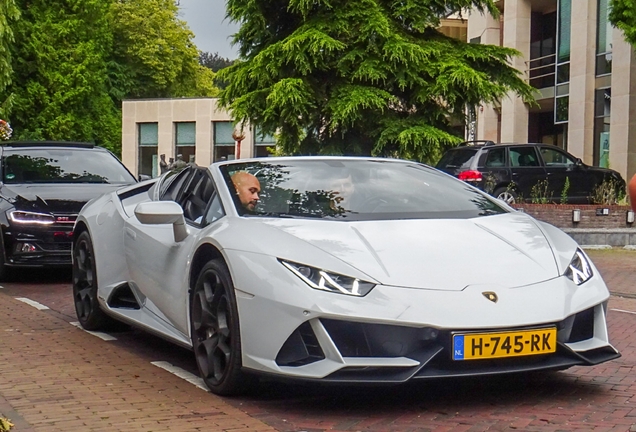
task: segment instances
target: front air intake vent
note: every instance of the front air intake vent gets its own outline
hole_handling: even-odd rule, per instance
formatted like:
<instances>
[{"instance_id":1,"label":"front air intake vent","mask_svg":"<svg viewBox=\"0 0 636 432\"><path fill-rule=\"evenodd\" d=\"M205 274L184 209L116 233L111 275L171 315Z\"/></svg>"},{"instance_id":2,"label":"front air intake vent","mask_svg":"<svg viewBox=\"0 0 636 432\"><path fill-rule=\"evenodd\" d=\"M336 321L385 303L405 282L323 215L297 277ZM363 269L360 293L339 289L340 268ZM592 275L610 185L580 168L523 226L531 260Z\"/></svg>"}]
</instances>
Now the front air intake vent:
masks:
<instances>
[{"instance_id":1,"label":"front air intake vent","mask_svg":"<svg viewBox=\"0 0 636 432\"><path fill-rule=\"evenodd\" d=\"M280 366L300 366L312 363L326 358L324 354L309 322L305 322L294 331L283 345L276 358L276 363Z\"/></svg>"},{"instance_id":2,"label":"front air intake vent","mask_svg":"<svg viewBox=\"0 0 636 432\"><path fill-rule=\"evenodd\" d=\"M128 284L124 284L114 289L107 304L112 308L129 309L134 309L136 310L140 309L140 305L132 290Z\"/></svg>"}]
</instances>

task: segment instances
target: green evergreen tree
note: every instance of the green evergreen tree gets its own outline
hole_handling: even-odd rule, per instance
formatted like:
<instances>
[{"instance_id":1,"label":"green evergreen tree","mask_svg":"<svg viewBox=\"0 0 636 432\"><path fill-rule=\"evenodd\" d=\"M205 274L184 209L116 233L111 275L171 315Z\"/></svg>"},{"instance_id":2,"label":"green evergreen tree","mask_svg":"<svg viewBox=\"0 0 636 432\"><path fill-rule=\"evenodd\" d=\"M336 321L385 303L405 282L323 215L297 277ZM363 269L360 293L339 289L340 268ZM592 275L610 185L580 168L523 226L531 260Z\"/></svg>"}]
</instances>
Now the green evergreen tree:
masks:
<instances>
[{"instance_id":1,"label":"green evergreen tree","mask_svg":"<svg viewBox=\"0 0 636 432\"><path fill-rule=\"evenodd\" d=\"M512 92L532 102L532 90L509 63L510 58L519 54L514 49L468 43L447 37L438 30L441 18L472 8L483 13L499 15L493 0L232 0L228 0L228 17L242 24L233 41L239 48L240 58L233 65L218 72L218 78L228 83L220 95L221 103L233 112L237 121L259 125L263 133L278 133L279 152L293 154L369 154L401 157L430 162L435 161L446 146L458 143L461 139L453 134L453 125L464 125L466 106L495 102Z\"/></svg>"}]
</instances>

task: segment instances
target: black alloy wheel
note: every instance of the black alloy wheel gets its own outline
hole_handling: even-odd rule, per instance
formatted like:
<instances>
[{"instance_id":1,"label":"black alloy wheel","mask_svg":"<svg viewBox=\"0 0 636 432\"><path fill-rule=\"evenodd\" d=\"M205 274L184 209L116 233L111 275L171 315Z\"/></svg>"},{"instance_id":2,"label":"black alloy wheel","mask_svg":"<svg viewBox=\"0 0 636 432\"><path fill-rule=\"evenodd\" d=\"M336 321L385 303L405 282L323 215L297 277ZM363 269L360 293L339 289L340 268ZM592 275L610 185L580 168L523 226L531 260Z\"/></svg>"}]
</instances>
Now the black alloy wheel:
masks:
<instances>
[{"instance_id":1,"label":"black alloy wheel","mask_svg":"<svg viewBox=\"0 0 636 432\"><path fill-rule=\"evenodd\" d=\"M241 345L239 329L239 320L233 284L227 267L223 261L216 259L207 263L201 271L192 294L190 315L192 344L200 374L208 388L214 393L220 395L233 395L245 392L252 378L241 371Z\"/></svg>"},{"instance_id":2,"label":"black alloy wheel","mask_svg":"<svg viewBox=\"0 0 636 432\"><path fill-rule=\"evenodd\" d=\"M9 278L9 268L6 266L5 261L5 254L4 243L0 238L0 282L7 281ZM2 232L0 229L0 236L2 236Z\"/></svg>"},{"instance_id":3,"label":"black alloy wheel","mask_svg":"<svg viewBox=\"0 0 636 432\"><path fill-rule=\"evenodd\" d=\"M73 287L73 295L76 312L79 321L83 328L87 330L103 330L111 328L116 322L104 313L99 306L97 295L98 291L93 247L90 235L87 231L83 231L78 237L74 244L73 253L73 267L72 271Z\"/></svg>"}]
</instances>

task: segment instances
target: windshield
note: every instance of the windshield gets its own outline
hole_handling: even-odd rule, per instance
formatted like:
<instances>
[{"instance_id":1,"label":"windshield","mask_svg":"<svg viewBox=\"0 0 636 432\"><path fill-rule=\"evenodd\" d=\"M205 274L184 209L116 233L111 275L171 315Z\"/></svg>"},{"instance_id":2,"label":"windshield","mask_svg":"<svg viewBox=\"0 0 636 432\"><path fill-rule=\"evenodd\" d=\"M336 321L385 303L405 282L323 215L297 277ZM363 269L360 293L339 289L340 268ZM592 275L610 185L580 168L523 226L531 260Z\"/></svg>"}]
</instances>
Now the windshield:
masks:
<instances>
[{"instance_id":1,"label":"windshield","mask_svg":"<svg viewBox=\"0 0 636 432\"><path fill-rule=\"evenodd\" d=\"M21 149L5 149L2 166L2 173L3 181L8 184L31 183L101 183L124 184L134 183L135 180L114 155L106 151L77 148L25 148Z\"/></svg>"},{"instance_id":2,"label":"windshield","mask_svg":"<svg viewBox=\"0 0 636 432\"><path fill-rule=\"evenodd\" d=\"M453 149L446 152L437 164L436 167L440 169L456 168L463 167L468 167L472 158L477 153L477 149L471 148L459 148L457 149Z\"/></svg>"},{"instance_id":3,"label":"windshield","mask_svg":"<svg viewBox=\"0 0 636 432\"><path fill-rule=\"evenodd\" d=\"M228 187L234 198L237 210L241 215L250 216L315 218L362 220L434 218L470 218L508 212L494 200L462 182L431 168L417 163L356 159L300 159L266 162L265 161L229 164L220 167Z\"/></svg>"}]
</instances>

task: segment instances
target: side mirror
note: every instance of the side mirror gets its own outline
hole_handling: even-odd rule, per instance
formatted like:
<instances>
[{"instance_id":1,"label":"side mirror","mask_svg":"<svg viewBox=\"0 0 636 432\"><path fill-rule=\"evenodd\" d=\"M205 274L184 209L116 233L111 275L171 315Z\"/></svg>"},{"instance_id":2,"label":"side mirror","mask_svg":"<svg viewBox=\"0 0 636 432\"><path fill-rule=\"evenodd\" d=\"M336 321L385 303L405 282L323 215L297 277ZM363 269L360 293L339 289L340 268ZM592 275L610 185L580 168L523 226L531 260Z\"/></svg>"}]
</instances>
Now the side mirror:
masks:
<instances>
[{"instance_id":1,"label":"side mirror","mask_svg":"<svg viewBox=\"0 0 636 432\"><path fill-rule=\"evenodd\" d=\"M176 202L170 201L154 201L139 203L135 209L135 215L142 224L152 225L165 224L172 224L174 234L175 242L180 242L184 240L188 234L183 213L183 209Z\"/></svg>"},{"instance_id":2,"label":"side mirror","mask_svg":"<svg viewBox=\"0 0 636 432\"><path fill-rule=\"evenodd\" d=\"M577 158L575 162L575 165L579 167L583 165L583 163L581 159L579 158Z\"/></svg>"},{"instance_id":3,"label":"side mirror","mask_svg":"<svg viewBox=\"0 0 636 432\"><path fill-rule=\"evenodd\" d=\"M138 177L138 181L140 182L152 179L152 177L148 175L142 174L141 173Z\"/></svg>"}]
</instances>

